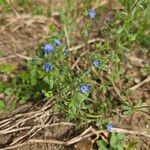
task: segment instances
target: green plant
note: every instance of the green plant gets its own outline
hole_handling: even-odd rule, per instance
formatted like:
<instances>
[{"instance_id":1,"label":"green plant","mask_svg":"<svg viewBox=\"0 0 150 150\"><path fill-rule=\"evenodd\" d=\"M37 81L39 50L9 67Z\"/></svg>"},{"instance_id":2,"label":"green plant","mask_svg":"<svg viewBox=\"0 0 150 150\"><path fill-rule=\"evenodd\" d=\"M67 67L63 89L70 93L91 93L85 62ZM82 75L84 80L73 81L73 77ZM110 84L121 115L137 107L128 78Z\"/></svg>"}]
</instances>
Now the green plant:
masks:
<instances>
[{"instance_id":1,"label":"green plant","mask_svg":"<svg viewBox=\"0 0 150 150\"><path fill-rule=\"evenodd\" d=\"M75 9L70 0L64 2L65 8L69 6L69 9L54 8L60 13L60 23L62 23L64 28L61 30L54 25L49 25L49 34L42 45L39 48L36 55L25 65L25 69L23 71L19 71L14 78L10 78L10 83L7 83L7 87L3 82L1 85L1 92L7 95L15 95L15 104L25 103L27 101L47 101L53 98L56 98L55 106L55 110L64 113L66 118L70 121L76 121L80 125L84 123L90 124L95 123L101 129L106 123L108 118L119 112L122 112L129 115L133 115L135 111L143 109L145 107L138 103L134 104L129 100L125 89L118 89L121 84L121 88L125 84L124 79L125 70L123 65L127 63L128 59L126 54L129 53L136 48L136 44L146 43L147 39L149 38L145 32L149 28L146 19L149 15L149 9L147 6L148 2L140 2L137 7L130 11L135 3L135 1L120 0L126 9L115 11L114 17L107 21L101 19L100 11L107 11L102 6L94 7L95 1L79 1L79 3L74 2L78 9ZM123 135L111 133L110 144L111 148L115 149L117 144L121 148L122 144L121 139L123 139ZM32 0L24 1L19 0L18 3L18 7L29 11L30 9L35 8ZM0 66L1 72L8 74L13 70L9 64ZM44 13L43 7L35 7L37 8L31 13L36 15ZM101 23L96 20L105 21L105 27L101 29ZM0 1L2 5L6 7L8 5L4 1ZM104 141L100 141L99 144L105 146ZM1 100L1 107L4 108L4 104ZM142 19L138 17L144 14L144 18ZM69 48L76 44L77 48ZM150 71L148 67L146 71Z\"/></svg>"},{"instance_id":2,"label":"green plant","mask_svg":"<svg viewBox=\"0 0 150 150\"><path fill-rule=\"evenodd\" d=\"M142 102L143 101L140 101L134 104L130 102L124 102L122 105L122 110L125 115L132 115L136 112L139 111L143 112L148 113L148 109L150 106L147 106L147 104Z\"/></svg>"},{"instance_id":3,"label":"green plant","mask_svg":"<svg viewBox=\"0 0 150 150\"><path fill-rule=\"evenodd\" d=\"M111 133L110 140L108 144L103 140L99 140L97 141L98 149L99 150L124 150L125 146L124 145L124 139L125 137L123 133Z\"/></svg>"},{"instance_id":4,"label":"green plant","mask_svg":"<svg viewBox=\"0 0 150 150\"><path fill-rule=\"evenodd\" d=\"M1 100L0 101L0 112L6 110L6 106L7 108L6 103L3 99Z\"/></svg>"}]
</instances>

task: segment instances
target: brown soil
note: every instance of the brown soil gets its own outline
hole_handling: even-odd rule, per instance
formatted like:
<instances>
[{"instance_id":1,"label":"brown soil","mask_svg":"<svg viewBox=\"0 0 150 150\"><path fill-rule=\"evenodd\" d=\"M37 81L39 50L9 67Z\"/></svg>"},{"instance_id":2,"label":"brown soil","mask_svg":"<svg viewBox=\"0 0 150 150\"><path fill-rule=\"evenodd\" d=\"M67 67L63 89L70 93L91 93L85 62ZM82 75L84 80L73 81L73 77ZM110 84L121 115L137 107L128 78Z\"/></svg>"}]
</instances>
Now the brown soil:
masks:
<instances>
[{"instance_id":1,"label":"brown soil","mask_svg":"<svg viewBox=\"0 0 150 150\"><path fill-rule=\"evenodd\" d=\"M58 22L53 18L49 18L42 16L32 16L29 14L21 14L19 17L11 15L7 15L7 16L0 15L0 51L2 51L4 52L6 57L2 56L4 57L0 58L1 63L3 63L5 61L9 62L10 60L14 59L15 62L17 62L16 59L20 58L18 57L24 58L16 54L20 54L24 55L25 54L33 56L34 55L37 48L44 40L47 36L49 32L49 30L48 25L53 24L55 24L59 29L60 27L60 26Z\"/></svg>"}]
</instances>

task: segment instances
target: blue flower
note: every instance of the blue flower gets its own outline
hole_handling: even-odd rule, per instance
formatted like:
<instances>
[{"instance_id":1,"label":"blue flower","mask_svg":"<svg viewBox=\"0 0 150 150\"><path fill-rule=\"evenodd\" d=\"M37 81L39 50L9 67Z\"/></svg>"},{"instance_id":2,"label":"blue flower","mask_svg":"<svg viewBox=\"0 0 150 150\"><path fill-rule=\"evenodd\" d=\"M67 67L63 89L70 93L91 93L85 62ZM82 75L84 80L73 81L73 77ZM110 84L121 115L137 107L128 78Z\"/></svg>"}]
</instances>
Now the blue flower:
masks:
<instances>
[{"instance_id":1,"label":"blue flower","mask_svg":"<svg viewBox=\"0 0 150 150\"><path fill-rule=\"evenodd\" d=\"M92 10L89 10L89 15L90 19L91 19L95 18L96 14L96 11L94 9L90 9Z\"/></svg>"},{"instance_id":2,"label":"blue flower","mask_svg":"<svg viewBox=\"0 0 150 150\"><path fill-rule=\"evenodd\" d=\"M48 72L52 70L53 66L52 64L48 63L47 62L44 66L45 71Z\"/></svg>"},{"instance_id":3,"label":"blue flower","mask_svg":"<svg viewBox=\"0 0 150 150\"><path fill-rule=\"evenodd\" d=\"M85 93L89 92L90 87L88 86L90 85L85 84L80 87L80 92L84 94Z\"/></svg>"},{"instance_id":4,"label":"blue flower","mask_svg":"<svg viewBox=\"0 0 150 150\"><path fill-rule=\"evenodd\" d=\"M100 64L100 61L99 60L95 60L93 63L93 65L96 67L94 68L99 68Z\"/></svg>"},{"instance_id":5,"label":"blue flower","mask_svg":"<svg viewBox=\"0 0 150 150\"><path fill-rule=\"evenodd\" d=\"M60 40L55 39L54 41L56 46L62 45L61 44Z\"/></svg>"},{"instance_id":6,"label":"blue flower","mask_svg":"<svg viewBox=\"0 0 150 150\"><path fill-rule=\"evenodd\" d=\"M53 45L51 44L46 44L45 43L44 48L45 55L49 55L48 54L53 52L55 49Z\"/></svg>"},{"instance_id":7,"label":"blue flower","mask_svg":"<svg viewBox=\"0 0 150 150\"><path fill-rule=\"evenodd\" d=\"M112 132L112 128L113 128L111 123L108 123L106 126L107 133L108 132Z\"/></svg>"}]
</instances>

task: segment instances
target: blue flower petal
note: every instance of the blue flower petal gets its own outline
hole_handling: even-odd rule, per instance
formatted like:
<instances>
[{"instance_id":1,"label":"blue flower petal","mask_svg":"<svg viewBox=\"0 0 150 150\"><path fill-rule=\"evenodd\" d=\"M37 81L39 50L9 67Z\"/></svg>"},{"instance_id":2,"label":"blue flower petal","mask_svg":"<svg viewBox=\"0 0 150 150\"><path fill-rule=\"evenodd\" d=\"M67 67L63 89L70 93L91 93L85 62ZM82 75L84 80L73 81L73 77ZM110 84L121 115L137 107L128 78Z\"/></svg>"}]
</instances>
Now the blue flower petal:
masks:
<instances>
[{"instance_id":1,"label":"blue flower petal","mask_svg":"<svg viewBox=\"0 0 150 150\"><path fill-rule=\"evenodd\" d=\"M92 10L89 10L89 15L90 19L91 19L95 18L96 14L96 11L94 9L90 9Z\"/></svg>"},{"instance_id":2,"label":"blue flower petal","mask_svg":"<svg viewBox=\"0 0 150 150\"><path fill-rule=\"evenodd\" d=\"M44 52L47 56L50 52L51 54L55 49L53 45L51 44L45 44L44 47Z\"/></svg>"},{"instance_id":3,"label":"blue flower petal","mask_svg":"<svg viewBox=\"0 0 150 150\"><path fill-rule=\"evenodd\" d=\"M108 123L106 126L107 133L108 132L112 132L112 128L113 128L111 123Z\"/></svg>"},{"instance_id":4,"label":"blue flower petal","mask_svg":"<svg viewBox=\"0 0 150 150\"><path fill-rule=\"evenodd\" d=\"M93 63L93 64L95 68L99 68L100 65L100 61L99 60L95 60Z\"/></svg>"},{"instance_id":5,"label":"blue flower petal","mask_svg":"<svg viewBox=\"0 0 150 150\"><path fill-rule=\"evenodd\" d=\"M85 84L80 87L80 92L84 94L84 93L88 93L90 88L89 85Z\"/></svg>"},{"instance_id":6,"label":"blue flower petal","mask_svg":"<svg viewBox=\"0 0 150 150\"><path fill-rule=\"evenodd\" d=\"M56 46L62 45L61 44L60 40L56 39L54 41Z\"/></svg>"},{"instance_id":7,"label":"blue flower petal","mask_svg":"<svg viewBox=\"0 0 150 150\"><path fill-rule=\"evenodd\" d=\"M44 66L45 71L48 72L52 70L53 66L52 64L48 63L47 62Z\"/></svg>"}]
</instances>

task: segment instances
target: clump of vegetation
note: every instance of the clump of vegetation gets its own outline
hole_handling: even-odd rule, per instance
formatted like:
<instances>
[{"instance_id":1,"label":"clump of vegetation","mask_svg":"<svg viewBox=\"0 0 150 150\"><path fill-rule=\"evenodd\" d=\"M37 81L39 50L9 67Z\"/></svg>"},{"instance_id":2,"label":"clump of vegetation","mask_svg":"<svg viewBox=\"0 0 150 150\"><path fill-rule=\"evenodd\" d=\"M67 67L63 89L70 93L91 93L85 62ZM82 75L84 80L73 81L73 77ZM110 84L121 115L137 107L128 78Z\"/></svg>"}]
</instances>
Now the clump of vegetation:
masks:
<instances>
[{"instance_id":1,"label":"clump of vegetation","mask_svg":"<svg viewBox=\"0 0 150 150\"><path fill-rule=\"evenodd\" d=\"M98 150L104 150L108 149L115 150L123 150L125 147L123 141L124 143L124 137L125 139L124 134L120 133L116 134L117 133L112 133L110 139L110 144L107 144L105 141L101 140L97 141L97 144L99 148Z\"/></svg>"},{"instance_id":2,"label":"clump of vegetation","mask_svg":"<svg viewBox=\"0 0 150 150\"><path fill-rule=\"evenodd\" d=\"M55 107L56 111L63 112L68 120L76 122L80 125L84 123L89 124L96 124L97 128L103 129L108 122L107 119L119 112L124 114L131 115L136 111L143 109L145 109L145 104L141 102L135 104L130 101L128 95L131 91L123 89L124 90L118 91L117 84L125 78L125 71L122 65L129 61L126 54L132 51L137 43L141 43L143 46L147 46L149 37L144 34L148 27L148 24L145 20L149 13L150 4L146 1L142 1L139 3L122 0L120 0L124 9L123 11L119 10L112 18L108 16L102 19L100 13L102 8L98 4L94 7L96 3L92 1L88 2L84 1L80 3L79 13L73 13L74 9L70 6L70 2L66 3L71 7L67 12L62 12L60 15L65 28L63 31L58 31L54 25L49 26L51 36L47 38L45 43L39 47L36 55L27 63L27 69L21 72L11 79L11 86L6 87L2 86L1 90L7 94L15 94L16 99L15 104L23 103L29 100L32 101L47 101L53 97L56 97ZM122 134L118 134L112 133L110 139L110 145L105 143L103 140L98 141L97 144L101 150L109 147L110 149L119 150L124 149L123 143L124 137ZM79 26L80 38L79 48L71 47L72 43L78 43L77 39L72 42L73 39L70 34L76 27L76 23L74 22L76 15L82 15L82 19L81 26ZM6 107L5 104L0 101L0 105L2 108ZM72 19L68 20L69 13L73 14ZM38 9L37 12L40 13L43 9ZM84 9L81 7L86 6Z\"/></svg>"}]
</instances>

